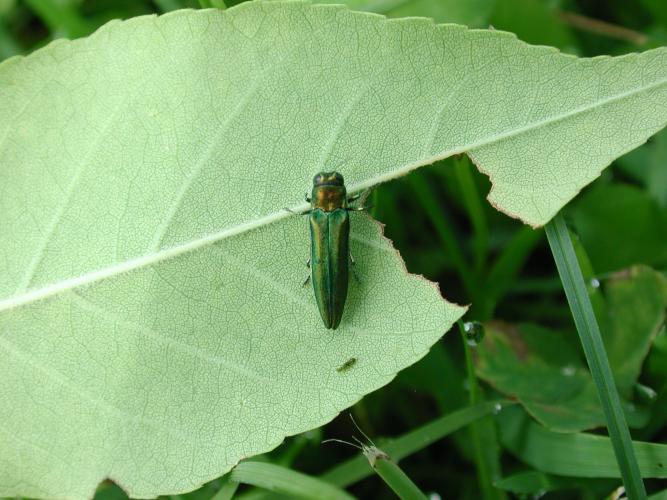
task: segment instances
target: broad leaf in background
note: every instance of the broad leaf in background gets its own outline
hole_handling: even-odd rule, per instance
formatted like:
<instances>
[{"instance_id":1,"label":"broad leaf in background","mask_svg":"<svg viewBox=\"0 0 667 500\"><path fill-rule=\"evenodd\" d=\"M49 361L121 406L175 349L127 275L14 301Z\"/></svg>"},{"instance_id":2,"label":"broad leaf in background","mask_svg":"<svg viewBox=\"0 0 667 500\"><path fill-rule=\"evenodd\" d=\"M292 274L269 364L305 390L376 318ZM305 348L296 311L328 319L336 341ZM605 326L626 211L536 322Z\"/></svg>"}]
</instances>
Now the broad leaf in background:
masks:
<instances>
[{"instance_id":1,"label":"broad leaf in background","mask_svg":"<svg viewBox=\"0 0 667 500\"><path fill-rule=\"evenodd\" d=\"M656 336L665 324L667 305L667 279L664 274L644 266L636 266L614 274L604 281L604 291L606 310L606 326L603 330L603 339L620 394L626 398L630 398L641 371L642 365Z\"/></svg>"},{"instance_id":2,"label":"broad leaf in background","mask_svg":"<svg viewBox=\"0 0 667 500\"><path fill-rule=\"evenodd\" d=\"M507 395L517 398L530 414L547 427L558 431L575 432L603 425L605 421L590 374L583 363L574 337L533 325L514 326L500 323L492 323L487 326L487 335L477 350L476 369L479 376ZM604 322L605 344L621 395L628 400L639 375L642 363L659 328L664 324L667 305L667 279L660 273L646 267L634 267L605 281ZM629 423L637 425L645 422L645 415L627 403L625 409Z\"/></svg>"},{"instance_id":3,"label":"broad leaf in background","mask_svg":"<svg viewBox=\"0 0 667 500\"><path fill-rule=\"evenodd\" d=\"M551 431L533 422L519 406L505 408L498 416L502 444L519 459L540 471L563 476L597 478L620 478L620 472L613 451L611 441L608 437L586 433L566 434ZM633 446L641 473L643 478L667 478L667 445L662 444L633 441Z\"/></svg>"},{"instance_id":4,"label":"broad leaf in background","mask_svg":"<svg viewBox=\"0 0 667 500\"><path fill-rule=\"evenodd\" d=\"M240 459L275 447L285 436L319 426L423 356L464 309L443 302L432 284L406 274L401 262L372 221L355 216L353 246L362 283L353 283L343 323L335 333L323 330L309 289L300 288L308 246L305 222L282 208L304 209L303 193L317 170L340 168L353 192L399 176L419 166L456 153L469 152L495 183L489 199L499 208L532 224L543 224L615 157L643 142L667 121L667 49L623 57L579 60L544 47L531 47L507 33L435 26L430 20L411 19L394 21L333 6L313 6L299 2L251 2L229 10L188 11L111 23L87 39L53 44L27 58L15 58L0 64L0 380L0 449L0 495L89 497L97 482L108 475L137 497L188 490L226 471ZM335 370L351 358L358 359L352 371Z\"/></svg>"},{"instance_id":5,"label":"broad leaf in background","mask_svg":"<svg viewBox=\"0 0 667 500\"><path fill-rule=\"evenodd\" d=\"M478 376L488 382L499 391L517 399L531 415L546 426L561 431L574 432L604 424L604 419L590 375L577 351L574 337L528 324L516 326L499 323L487 324L485 340L477 349L476 369Z\"/></svg>"},{"instance_id":6,"label":"broad leaf in background","mask_svg":"<svg viewBox=\"0 0 667 500\"><path fill-rule=\"evenodd\" d=\"M643 147L637 149L618 159L617 165L623 172L639 182L648 192L651 196L663 209L667 209L667 169L665 163L665 158L667 158L667 130L663 130L655 135L650 142Z\"/></svg>"},{"instance_id":7,"label":"broad leaf in background","mask_svg":"<svg viewBox=\"0 0 667 500\"><path fill-rule=\"evenodd\" d=\"M554 491L584 489L589 486L591 479L585 481L580 479L567 477L556 476L547 474L533 470L528 470L511 475L495 482L494 485L503 490L521 494L536 494L543 495L547 492ZM606 492L612 490L615 485L613 483L605 488ZM608 483L610 480L597 480L596 483Z\"/></svg>"},{"instance_id":8,"label":"broad leaf in background","mask_svg":"<svg viewBox=\"0 0 667 500\"><path fill-rule=\"evenodd\" d=\"M618 270L634 264L646 264L661 268L667 264L667 208L661 208L646 191L633 186L616 184L598 185L586 192L572 204L568 211L577 233L592 263L596 273L605 273ZM624 241L634 241L634 245L624 245ZM660 165L663 171L667 172L667 165ZM647 172L651 165L646 164Z\"/></svg>"},{"instance_id":9,"label":"broad leaf in background","mask_svg":"<svg viewBox=\"0 0 667 500\"><path fill-rule=\"evenodd\" d=\"M440 0L436 1L430 0L316 0L316 3L337 3L344 4L351 8L356 10L373 12L385 15L389 17L407 17L416 16L433 18L437 23L454 23L474 27L488 27L488 20L496 0Z\"/></svg>"}]
</instances>

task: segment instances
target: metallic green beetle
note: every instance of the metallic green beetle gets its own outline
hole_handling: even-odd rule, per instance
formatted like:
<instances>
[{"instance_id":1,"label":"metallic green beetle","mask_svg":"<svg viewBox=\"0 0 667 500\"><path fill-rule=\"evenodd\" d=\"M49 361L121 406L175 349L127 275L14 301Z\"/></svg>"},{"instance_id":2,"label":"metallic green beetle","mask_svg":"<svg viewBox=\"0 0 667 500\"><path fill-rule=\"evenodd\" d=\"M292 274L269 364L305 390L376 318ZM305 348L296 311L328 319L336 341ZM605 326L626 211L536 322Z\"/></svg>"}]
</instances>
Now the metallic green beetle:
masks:
<instances>
[{"instance_id":1,"label":"metallic green beetle","mask_svg":"<svg viewBox=\"0 0 667 500\"><path fill-rule=\"evenodd\" d=\"M335 172L321 172L314 177L311 197L305 199L312 204L308 212L311 238L311 257L309 261L314 292L319 311L325 326L329 329L336 329L340 324L347 295L350 267L352 260L349 247L350 221L348 211L353 210L363 210L363 208L350 208L348 204L360 196L348 198L342 174Z\"/></svg>"}]
</instances>

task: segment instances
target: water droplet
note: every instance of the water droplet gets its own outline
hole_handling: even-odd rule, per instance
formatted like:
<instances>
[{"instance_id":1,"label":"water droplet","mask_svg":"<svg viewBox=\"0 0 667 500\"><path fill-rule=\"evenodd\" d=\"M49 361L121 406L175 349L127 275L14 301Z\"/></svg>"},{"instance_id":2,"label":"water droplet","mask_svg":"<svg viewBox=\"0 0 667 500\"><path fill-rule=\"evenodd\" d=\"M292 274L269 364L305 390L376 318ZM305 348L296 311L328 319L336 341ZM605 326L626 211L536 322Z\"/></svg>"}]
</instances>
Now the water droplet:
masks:
<instances>
[{"instance_id":1,"label":"water droplet","mask_svg":"<svg viewBox=\"0 0 667 500\"><path fill-rule=\"evenodd\" d=\"M439 494L435 492L431 492L428 497L429 499L430 500L442 500L442 498Z\"/></svg>"},{"instance_id":2,"label":"water droplet","mask_svg":"<svg viewBox=\"0 0 667 500\"><path fill-rule=\"evenodd\" d=\"M627 500L627 498L625 495L625 490L622 486L614 490L608 498L611 500Z\"/></svg>"},{"instance_id":3,"label":"water droplet","mask_svg":"<svg viewBox=\"0 0 667 500\"><path fill-rule=\"evenodd\" d=\"M538 500L544 496L547 493L546 490L539 490L533 494L531 498L533 499L531 500Z\"/></svg>"},{"instance_id":4,"label":"water droplet","mask_svg":"<svg viewBox=\"0 0 667 500\"><path fill-rule=\"evenodd\" d=\"M570 376L574 376L576 372L576 368L572 365L567 365L563 367L562 366L561 371L562 375L570 377Z\"/></svg>"},{"instance_id":5,"label":"water droplet","mask_svg":"<svg viewBox=\"0 0 667 500\"><path fill-rule=\"evenodd\" d=\"M642 384L637 383L635 386L635 390L641 399L645 401L651 401L655 400L657 396L657 392L652 388Z\"/></svg>"},{"instance_id":6,"label":"water droplet","mask_svg":"<svg viewBox=\"0 0 667 500\"><path fill-rule=\"evenodd\" d=\"M592 287L596 289L600 287L600 281L596 278L592 278L590 281L591 288Z\"/></svg>"},{"instance_id":7,"label":"water droplet","mask_svg":"<svg viewBox=\"0 0 667 500\"><path fill-rule=\"evenodd\" d=\"M470 346L477 346L482 340L485 334L484 326L480 323L475 321L467 322L463 323L463 328L466 340L466 343Z\"/></svg>"},{"instance_id":8,"label":"water droplet","mask_svg":"<svg viewBox=\"0 0 667 500\"><path fill-rule=\"evenodd\" d=\"M502 409L502 405L499 403L495 403L493 409L492 413L495 415L497 415Z\"/></svg>"}]
</instances>

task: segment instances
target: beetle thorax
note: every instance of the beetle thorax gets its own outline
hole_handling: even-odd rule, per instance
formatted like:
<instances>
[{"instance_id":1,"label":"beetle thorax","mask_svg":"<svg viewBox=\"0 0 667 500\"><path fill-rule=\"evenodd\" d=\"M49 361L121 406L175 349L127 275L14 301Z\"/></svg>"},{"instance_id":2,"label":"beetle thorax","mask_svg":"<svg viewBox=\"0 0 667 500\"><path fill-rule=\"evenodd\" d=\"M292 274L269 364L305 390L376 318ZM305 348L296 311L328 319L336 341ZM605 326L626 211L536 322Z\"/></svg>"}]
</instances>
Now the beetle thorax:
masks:
<instances>
[{"instance_id":1,"label":"beetle thorax","mask_svg":"<svg viewBox=\"0 0 667 500\"><path fill-rule=\"evenodd\" d=\"M344 186L330 185L323 185L321 186L314 186L312 192L312 208L315 209L319 208L327 212L346 207L346 190Z\"/></svg>"}]
</instances>

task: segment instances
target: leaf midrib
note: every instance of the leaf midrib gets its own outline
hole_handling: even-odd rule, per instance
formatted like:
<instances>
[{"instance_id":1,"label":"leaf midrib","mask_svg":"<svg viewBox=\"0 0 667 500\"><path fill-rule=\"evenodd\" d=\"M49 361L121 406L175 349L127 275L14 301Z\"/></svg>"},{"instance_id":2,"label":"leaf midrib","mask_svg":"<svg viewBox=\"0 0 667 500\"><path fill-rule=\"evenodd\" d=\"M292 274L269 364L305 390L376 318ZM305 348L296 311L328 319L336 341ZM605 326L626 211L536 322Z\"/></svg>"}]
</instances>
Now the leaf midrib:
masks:
<instances>
[{"instance_id":1,"label":"leaf midrib","mask_svg":"<svg viewBox=\"0 0 667 500\"><path fill-rule=\"evenodd\" d=\"M117 276L135 270L147 267L192 252L223 240L264 226L290 216L289 212L281 210L261 217L164 250L136 258L39 288L0 301L0 312L10 310L36 302L73 289ZM488 146L567 119L604 106L654 89L667 84L667 77L655 82L604 98L563 113L530 123L499 134L495 134L479 140L405 165L401 168L372 177L364 181L351 185L349 191L353 193L402 176L419 167L430 164L456 154L464 153L484 146ZM289 208L294 212L303 212L308 208L308 204L303 202Z\"/></svg>"}]
</instances>

